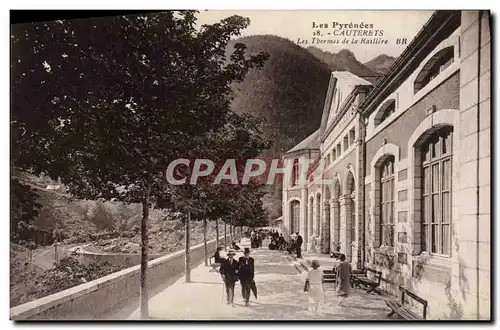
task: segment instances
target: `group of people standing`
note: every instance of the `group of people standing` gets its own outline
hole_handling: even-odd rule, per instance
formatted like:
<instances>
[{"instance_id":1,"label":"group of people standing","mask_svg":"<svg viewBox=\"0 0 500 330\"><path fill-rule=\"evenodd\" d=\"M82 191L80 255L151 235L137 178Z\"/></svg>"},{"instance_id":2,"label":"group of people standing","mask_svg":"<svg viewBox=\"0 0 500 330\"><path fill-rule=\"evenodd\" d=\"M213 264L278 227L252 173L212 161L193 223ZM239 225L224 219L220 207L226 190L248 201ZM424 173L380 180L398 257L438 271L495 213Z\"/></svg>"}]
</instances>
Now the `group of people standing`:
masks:
<instances>
[{"instance_id":1,"label":"group of people standing","mask_svg":"<svg viewBox=\"0 0 500 330\"><path fill-rule=\"evenodd\" d=\"M323 271L319 269L320 265L317 260L313 260L311 264L312 268L307 275L303 291L308 292L309 298L309 305L307 309L317 315L320 305L324 303L323 275ZM345 303L345 299L349 296L350 287L351 265L347 262L344 254L340 254L338 261L334 268L334 273L336 274L335 291L336 295L339 297L338 302L338 306L344 307Z\"/></svg>"},{"instance_id":2,"label":"group of people standing","mask_svg":"<svg viewBox=\"0 0 500 330\"><path fill-rule=\"evenodd\" d=\"M235 255L234 244L231 249L227 253L227 258L222 257L223 248L219 247L214 255L215 263L220 266L220 273L224 284L226 295L226 304L234 306L234 296L235 284L239 281L241 285L242 295L246 306L249 306L249 302L252 290L256 296L256 287L254 279L255 260L250 255L250 248L244 247L243 256L236 260ZM313 260L311 264L312 268L307 275L304 287L304 291L308 293L309 302L308 309L316 315L320 307L324 302L323 272L320 267L318 260ZM339 252L334 255L338 262L334 267L334 273L336 274L335 293L339 297L338 306L344 306L345 300L349 294L350 288L351 265L347 262L344 254ZM298 231L295 235L291 236L287 249L289 253L296 252L299 259L301 256L301 248L303 241ZM272 231L269 235L272 241L270 245L281 246L284 240L283 235Z\"/></svg>"},{"instance_id":3,"label":"group of people standing","mask_svg":"<svg viewBox=\"0 0 500 330\"><path fill-rule=\"evenodd\" d=\"M252 231L250 235L251 247L252 248L260 248L262 247L262 243L266 236L262 231L256 232Z\"/></svg>"},{"instance_id":4,"label":"group of people standing","mask_svg":"<svg viewBox=\"0 0 500 330\"><path fill-rule=\"evenodd\" d=\"M254 259L250 255L250 249L246 247L244 250L244 255L237 260L234 259L236 252L232 249L227 252L227 258L221 258L220 255L221 248L217 250L215 257L215 262L220 261L220 273L225 287L226 295L226 303L232 305L234 308L234 291L236 282L240 282L242 289L242 296L245 302L245 306L249 306L249 302L252 289L256 290L254 278Z\"/></svg>"},{"instance_id":5,"label":"group of people standing","mask_svg":"<svg viewBox=\"0 0 500 330\"><path fill-rule=\"evenodd\" d=\"M296 252L296 257L298 258L302 258L301 250L303 242L303 239L299 233L300 232L295 232L297 233L293 236L291 236L290 243L290 247L289 245L288 251L290 254L294 252Z\"/></svg>"},{"instance_id":6,"label":"group of people standing","mask_svg":"<svg viewBox=\"0 0 500 330\"><path fill-rule=\"evenodd\" d=\"M285 239L283 235L272 231L270 234L271 242L269 245L269 250L275 250L288 251L290 255L295 252L297 257L298 258L302 258L302 252L301 254L302 249L303 239L298 232L290 236L288 242Z\"/></svg>"},{"instance_id":7,"label":"group of people standing","mask_svg":"<svg viewBox=\"0 0 500 330\"><path fill-rule=\"evenodd\" d=\"M282 233L281 234L276 231L272 230L269 235L271 240L270 244L268 246L270 250L284 250L286 247L286 241Z\"/></svg>"}]
</instances>

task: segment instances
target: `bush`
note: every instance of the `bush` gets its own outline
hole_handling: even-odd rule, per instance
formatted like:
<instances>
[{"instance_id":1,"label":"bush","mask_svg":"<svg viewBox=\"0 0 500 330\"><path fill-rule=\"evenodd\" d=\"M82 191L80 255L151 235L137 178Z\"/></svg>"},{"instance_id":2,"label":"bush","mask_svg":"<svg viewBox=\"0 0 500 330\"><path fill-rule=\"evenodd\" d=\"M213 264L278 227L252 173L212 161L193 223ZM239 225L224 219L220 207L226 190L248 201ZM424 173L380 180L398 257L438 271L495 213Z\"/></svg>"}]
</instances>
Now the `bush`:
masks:
<instances>
[{"instance_id":1,"label":"bush","mask_svg":"<svg viewBox=\"0 0 500 330\"><path fill-rule=\"evenodd\" d=\"M67 289L86 282L91 281L118 271L123 268L109 263L110 262L94 262L87 265L81 264L73 255L62 259L55 264L55 267L49 270L39 284L43 287L42 291L44 296Z\"/></svg>"}]
</instances>

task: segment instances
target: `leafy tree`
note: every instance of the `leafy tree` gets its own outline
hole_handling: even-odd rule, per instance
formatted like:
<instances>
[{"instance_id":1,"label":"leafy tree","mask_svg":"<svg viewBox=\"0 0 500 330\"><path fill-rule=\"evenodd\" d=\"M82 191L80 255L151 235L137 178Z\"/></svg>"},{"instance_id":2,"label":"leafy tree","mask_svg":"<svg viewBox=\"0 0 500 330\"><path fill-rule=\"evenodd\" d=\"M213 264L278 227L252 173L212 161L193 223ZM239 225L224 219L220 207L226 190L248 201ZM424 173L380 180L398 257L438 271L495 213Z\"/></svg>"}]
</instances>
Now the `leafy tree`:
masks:
<instances>
[{"instance_id":1,"label":"leafy tree","mask_svg":"<svg viewBox=\"0 0 500 330\"><path fill-rule=\"evenodd\" d=\"M167 198L159 203L163 207L168 207L188 214L185 220L186 240L185 248L186 262L186 268L185 272L186 282L190 282L190 257L189 232L190 223L191 219L203 221L205 252L205 263L208 264L208 255L206 234L207 220L215 220L233 213L236 206L234 201L244 196L245 186L240 184L229 183L225 181L216 184L216 179L227 160L235 160L235 168L237 172L237 183L241 183L246 160L256 157L270 145L267 137L259 128L261 119L247 114L237 114L230 111L227 124L217 130L212 131L204 138L199 140L197 147L191 150L189 154L190 159L207 159L214 162L214 170L208 175L199 177L196 184L190 184L195 163L191 163L186 167L181 167L179 171L183 177L187 178L186 184L170 186Z\"/></svg>"},{"instance_id":2,"label":"leafy tree","mask_svg":"<svg viewBox=\"0 0 500 330\"><path fill-rule=\"evenodd\" d=\"M37 202L39 195L29 186L20 182L17 178L11 178L10 185L11 183L11 209L10 214L11 234L15 235L17 232L18 225L21 221L28 224L35 220L38 215L42 205Z\"/></svg>"},{"instance_id":3,"label":"leafy tree","mask_svg":"<svg viewBox=\"0 0 500 330\"><path fill-rule=\"evenodd\" d=\"M113 215L108 210L103 202L98 202L95 208L91 217L90 216L90 221L95 225L98 230L109 230L113 228L114 226L114 222Z\"/></svg>"},{"instance_id":4,"label":"leafy tree","mask_svg":"<svg viewBox=\"0 0 500 330\"><path fill-rule=\"evenodd\" d=\"M188 150L195 147L198 139L226 123L231 99L231 84L242 80L250 68L260 66L265 58L263 54L245 57L245 45L238 44L228 60L225 55L226 46L232 36L237 36L249 23L248 19L238 16L229 17L216 24L203 26L197 31L195 11L171 12L135 16L125 16L28 24L12 27L12 121L13 160L16 167L60 179L70 192L79 198L111 200L142 204L141 291L141 313L144 318L148 315L147 273L148 245L147 225L150 207L159 195L165 193L165 186L160 175L171 161L185 155Z\"/></svg>"}]
</instances>

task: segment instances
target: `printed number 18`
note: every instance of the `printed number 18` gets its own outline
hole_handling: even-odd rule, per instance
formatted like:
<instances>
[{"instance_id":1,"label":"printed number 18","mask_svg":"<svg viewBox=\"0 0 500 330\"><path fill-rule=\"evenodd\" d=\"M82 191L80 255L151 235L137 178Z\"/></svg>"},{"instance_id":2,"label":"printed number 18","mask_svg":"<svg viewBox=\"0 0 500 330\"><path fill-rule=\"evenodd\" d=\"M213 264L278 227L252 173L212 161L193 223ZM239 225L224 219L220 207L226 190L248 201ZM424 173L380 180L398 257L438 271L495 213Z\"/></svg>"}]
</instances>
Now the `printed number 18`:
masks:
<instances>
[{"instance_id":1,"label":"printed number 18","mask_svg":"<svg viewBox=\"0 0 500 330\"><path fill-rule=\"evenodd\" d=\"M313 31L313 36L320 36L321 35L320 30L315 30L317 31Z\"/></svg>"}]
</instances>

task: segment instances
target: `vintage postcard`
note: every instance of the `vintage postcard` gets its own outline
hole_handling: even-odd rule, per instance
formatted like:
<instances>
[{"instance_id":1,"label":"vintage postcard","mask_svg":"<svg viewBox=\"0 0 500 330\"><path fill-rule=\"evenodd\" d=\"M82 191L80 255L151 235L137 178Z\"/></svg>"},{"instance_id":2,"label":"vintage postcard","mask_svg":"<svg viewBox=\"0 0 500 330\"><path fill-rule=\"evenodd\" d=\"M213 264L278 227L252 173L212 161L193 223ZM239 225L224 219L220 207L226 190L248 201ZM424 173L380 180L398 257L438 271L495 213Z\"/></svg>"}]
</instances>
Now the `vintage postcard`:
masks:
<instances>
[{"instance_id":1,"label":"vintage postcard","mask_svg":"<svg viewBox=\"0 0 500 330\"><path fill-rule=\"evenodd\" d=\"M148 12L73 12L66 15L45 12L30 19L13 10L10 35L11 59L11 90L10 320L329 320L333 321L400 320L491 320L491 18L488 10L388 11L243 11L228 10L166 11Z\"/></svg>"}]
</instances>

